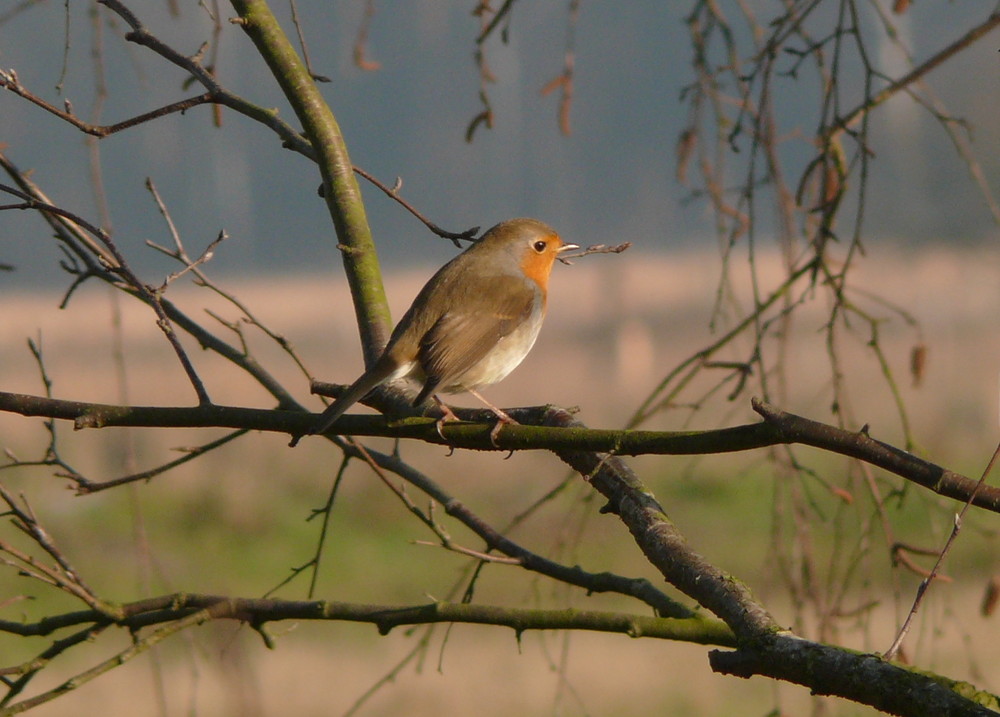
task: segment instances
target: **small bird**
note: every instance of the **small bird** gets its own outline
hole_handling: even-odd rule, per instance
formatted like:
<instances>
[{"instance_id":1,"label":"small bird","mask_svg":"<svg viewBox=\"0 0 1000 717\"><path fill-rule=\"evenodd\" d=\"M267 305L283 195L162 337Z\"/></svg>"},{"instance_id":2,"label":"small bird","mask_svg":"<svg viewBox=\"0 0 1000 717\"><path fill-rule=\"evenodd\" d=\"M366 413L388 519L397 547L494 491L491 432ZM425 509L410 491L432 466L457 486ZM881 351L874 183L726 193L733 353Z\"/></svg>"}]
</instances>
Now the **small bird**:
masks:
<instances>
[{"instance_id":1,"label":"small bird","mask_svg":"<svg viewBox=\"0 0 1000 717\"><path fill-rule=\"evenodd\" d=\"M345 411L378 385L409 376L423 383L412 405L418 406L431 396L450 420L457 420L452 411L435 395L439 392L450 393L469 392L490 408L500 418L490 435L494 442L501 426L515 421L480 395L477 388L501 381L524 359L536 340L546 311L548 281L554 262L560 253L579 246L564 242L552 228L535 219L519 218L500 223L434 274L395 328L381 357L324 411L309 433L324 434Z\"/></svg>"}]
</instances>

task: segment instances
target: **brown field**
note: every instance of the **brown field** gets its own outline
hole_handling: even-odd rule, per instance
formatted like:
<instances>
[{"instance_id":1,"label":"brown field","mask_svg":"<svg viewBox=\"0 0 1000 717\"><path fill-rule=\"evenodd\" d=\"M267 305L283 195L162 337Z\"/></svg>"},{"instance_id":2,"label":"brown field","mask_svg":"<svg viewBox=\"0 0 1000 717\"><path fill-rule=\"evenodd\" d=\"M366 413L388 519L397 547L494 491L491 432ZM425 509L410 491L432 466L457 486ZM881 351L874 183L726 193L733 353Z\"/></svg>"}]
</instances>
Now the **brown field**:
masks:
<instances>
[{"instance_id":1,"label":"brown field","mask_svg":"<svg viewBox=\"0 0 1000 717\"><path fill-rule=\"evenodd\" d=\"M259 596L310 557L319 526L304 519L325 500L339 456L317 438L290 452L282 436L251 436L149 483L79 498L43 468L0 472L4 485L22 492L94 589L113 601L181 590ZM764 715L777 704L788 714L804 714L811 700L802 689L712 675L702 647L594 634L514 634L498 628L459 626L435 631L421 660L407 664L357 714ZM581 419L593 427L619 427L669 369L714 338L707 326L719 281L715 255L684 252L668 257L591 257L555 270L548 322L533 353L512 376L486 394L500 405L579 405ZM930 248L875 251L860 264L853 301L877 318L881 346L906 406L917 453L950 468L978 476L997 441L1000 364L1000 251ZM253 631L231 625L201 627L32 713L40 715L341 715L418 644L423 632L398 630L381 639L370 625L274 624L278 649L268 652ZM38 371L24 341L39 337L55 397L109 403L187 405L195 396L145 308L124 299L120 306L128 378L123 390L111 348L112 297L101 287L85 287L63 312L51 294L6 292L0 296L0 390L41 393ZM695 546L756 589L781 620L796 620L771 559L773 477L761 453L721 458L642 457L633 463ZM317 597L407 605L447 597L466 560L412 541L433 539L370 474L354 466L339 499ZM997 620L980 617L977 605L987 577L998 572L995 515L975 515L950 566L955 582L937 585L907 649L917 664L1000 691ZM266 325L289 339L318 378L348 382L361 368L346 288L315 277L290 277L228 285ZM403 446L404 456L499 528L564 478L564 468L551 456L461 453L449 458L437 447ZM591 569L656 578L613 518L599 515L586 485L579 480L512 536L537 552ZM163 463L175 446L198 445L217 431L82 431L60 427L62 457L94 480ZM829 358L821 329L827 309L821 298L805 310L789 331L784 409L831 422ZM867 348L871 329L855 318L838 346L847 383L846 411L876 437L901 446L903 431L881 368ZM883 545L867 566L879 579L858 597L879 600L880 609L844 627L838 639L858 649L884 650L918 580L909 574L890 573ZM475 595L482 603L638 610L626 601L568 591L522 576L512 567L490 566ZM216 403L270 407L270 397L219 359L186 343ZM755 421L747 393L730 402L717 395L695 416L680 410L658 415L647 428L707 428ZM900 536L935 547L943 542L954 507L916 495L900 520ZM37 459L48 440L40 422L0 414L0 443L23 460ZM31 688L49 687L123 648L128 637L117 633L73 654ZM255 355L309 406L308 382L272 344L247 327ZM8 570L0 580L0 603L23 591L40 599L5 607L0 618L34 617L54 599ZM168 296L211 325L205 305L232 321L236 310L192 287L176 287ZM416 270L387 280L396 317L430 272ZM0 640L3 665L27 659L47 645L40 639L27 646ZM918 386L909 375L910 350L921 342L928 348L926 373ZM808 452L802 453L837 484L845 463ZM833 550L832 525L814 525L817 551ZM773 256L760 260L765 287L778 273ZM750 344L744 340L720 359L744 360ZM283 598L304 598L304 580L282 591ZM460 526L449 525L458 541L480 548ZM748 298L745 277L734 275L734 295ZM870 714L842 702L836 714ZM910 326L892 307L902 308L919 323ZM158 709L158 673L167 707Z\"/></svg>"}]
</instances>

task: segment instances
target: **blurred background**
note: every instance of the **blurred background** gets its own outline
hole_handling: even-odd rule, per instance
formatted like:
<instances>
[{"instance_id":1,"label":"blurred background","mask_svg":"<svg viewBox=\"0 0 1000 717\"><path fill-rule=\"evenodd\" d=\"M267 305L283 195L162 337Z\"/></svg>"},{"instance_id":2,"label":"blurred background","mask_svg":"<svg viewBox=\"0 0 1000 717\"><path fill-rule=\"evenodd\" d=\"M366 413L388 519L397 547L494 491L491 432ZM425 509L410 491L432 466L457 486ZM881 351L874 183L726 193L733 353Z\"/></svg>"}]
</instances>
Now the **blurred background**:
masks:
<instances>
[{"instance_id":1,"label":"blurred background","mask_svg":"<svg viewBox=\"0 0 1000 717\"><path fill-rule=\"evenodd\" d=\"M456 232L526 214L545 220L578 244L632 240L637 254L715 243L708 207L675 180L675 145L690 119L680 92L694 80L685 3L581 3L575 26L575 77L568 138L559 133L557 92L542 97L541 90L563 70L569 22L568 6L563 1L514 5L505 44L497 32L483 45L495 81L486 86L496 118L492 131L480 126L469 144L465 130L482 108L474 54L480 23L469 3L412 2L376 5L368 32L367 59L381 64L377 71L361 71L351 58L366 3L298 2L314 71L332 79L321 87L336 113L353 161L389 185L402 178L402 194L433 221ZM281 148L269 131L223 109L223 132L213 126L211 108L201 107L110 136L99 143L114 235L138 260L163 270L153 253L140 249L143 239L162 237L162 222L142 183L154 180L182 234L192 246L204 246L223 228L232 236L234 248L218 252L212 270L273 277L276 271L319 271L338 281L338 257L312 163ZM79 117L110 124L197 93L180 73L144 49L123 41L120 21L101 10L101 36L96 39L88 3L69 8L70 47L63 56L64 5L41 1L0 24L0 66L15 69L23 85L57 105L68 99ZM965 245L997 239L996 223L939 121L907 96L898 96L873 116L871 143L877 158L872 165L864 232L868 242L897 241L914 251L926 241ZM97 218L84 136L66 124L12 95L4 95L2 135L10 156L65 207ZM993 149L1000 144L1000 88L995 39L985 38L925 77L950 116L966 121L980 162L995 194L1000 161ZM451 255L452 246L435 238L401 208L362 181L374 233L389 266L436 265ZM929 4L892 16L893 30L919 64L988 16L989 3ZM249 40L226 20L235 13L222 2L217 75L228 88L296 123ZM781 119L782 150L792 161L811 158L820 87L814 75L803 70L798 78L780 77L773 88ZM211 38L212 19L199 5L154 2L142 4L140 20L190 55ZM36 253L55 249L19 239L21 216L7 216L0 257L20 270L0 280L32 284L38 268L51 266ZM873 7L859 5L859 20L873 52L872 63L888 74L906 70L905 55L887 40ZM841 78L845 99L860 99L862 75L851 65ZM821 28L836 8L824 2L812 17ZM775 11L770 2L754 2L762 26ZM90 58L97 41L105 54L101 77ZM103 77L107 98L95 100L94 87ZM287 4L273 7L291 30ZM796 57L779 58L790 70ZM734 30L744 29L733 9ZM770 217L757 217L765 230Z\"/></svg>"},{"instance_id":2,"label":"blurred background","mask_svg":"<svg viewBox=\"0 0 1000 717\"><path fill-rule=\"evenodd\" d=\"M435 222L455 232L519 215L537 216L577 244L634 242L621 256L592 256L555 269L547 324L531 357L488 396L500 405L577 405L584 423L619 428L670 369L718 337L714 318L722 268L711 210L676 179L676 144L690 117L679 95L693 79L686 3L581 3L573 26L567 3L517 3L506 30L483 45L495 81L486 87L496 120L466 141L467 126L482 109L474 50L481 23L468 3L375 3L364 56L378 71L359 70L352 56L367 4L298 1L311 59L356 163L390 185L402 178L402 195ZM206 625L38 710L36 714L343 714L385 679L358 714L730 714L803 713L813 702L798 688L712 676L702 647L605 635L513 634L484 626L395 632L381 639L369 625L274 624L278 649L268 652L250 629ZM348 382L362 367L336 244L313 164L281 147L271 133L227 110L218 129L204 106L122 132L98 143L106 208L95 195L93 152L79 132L11 93L0 92L0 137L5 153L60 205L107 227L145 279L155 284L176 267L143 242L170 243L164 222L143 184L151 177L192 254L225 230L231 235L206 268L266 325L289 339L317 378ZM1000 338L1000 236L991 210L937 119L902 95L873 115L862 256L851 279L878 327L887 368L868 351L869 326L853 324L840 348L854 414L880 439L902 446L906 436L885 373L891 370L920 456L977 478L996 442ZM0 472L5 485L24 494L88 582L115 601L179 590L258 596L310 559L320 527L308 516L325 502L340 456L319 440L288 452L284 436L251 436L148 483L77 498L48 467ZM0 212L0 279L0 390L38 394L44 390L26 339L39 343L56 397L110 403L188 405L196 398L146 308L88 283L60 310L68 280L56 266L62 256L37 215ZM11 3L0 11L0 68L15 69L21 84L58 106L68 98L78 116L109 124L196 93L180 72L121 38L122 24L102 7L48 2ZM751 586L780 619L808 634L820 619L795 608L784 577L780 478L761 451L737 456L639 458L631 462L697 549ZM331 599L409 604L448 597L467 569L467 559L413 541L433 539L367 471L352 465L334 512L316 595ZM818 563L858 565L848 576L832 568L817 579L817 592L850 586L859 608L835 637L860 650L885 650L920 578L892 568L883 535L869 541L873 513L858 482L854 512L806 478L801 487L816 507L805 528ZM917 664L1000 691L995 621L977 613L983 590L997 569L995 519L974 512L947 568L955 582L935 588L910 647ZM406 444L404 456L500 529L566 479L566 470L548 454L469 454ZM601 515L589 487L575 479L511 534L525 546L559 561L661 582L615 519ZM925 78L950 113L965 120L987 186L1000 186L1000 79L995 32ZM399 316L431 272L456 251L362 180L394 315ZM95 481L153 466L221 434L209 431L73 431L58 426L59 455ZM829 356L821 329L830 308L816 300L788 331L787 410L831 421ZM476 590L482 603L636 611L635 603L611 596L584 596L504 566L489 566ZM227 87L295 122L266 68L222 4L217 75ZM919 4L891 20L917 64L986 18L984 3ZM805 73L776 83L785 154L800 171L811 154L819 84ZM211 38L213 5L156 3L133 6L149 29L186 54ZM906 488L892 517L896 538L935 549L946 537L956 505ZM217 403L270 407L274 401L259 387L189 341L186 345ZM745 394L732 402L717 394L698 413L662 413L644 427L670 430L742 424L756 420ZM40 422L0 414L0 444L23 461L40 457L50 439ZM247 343L264 365L314 409L306 377L265 337L248 327ZM33 584L2 578L0 599L31 593L2 617L80 607ZM240 313L212 293L181 282L168 295L183 308L211 325L206 309L232 322ZM576 46L569 136L560 133L557 96L540 92L561 71L570 32ZM874 6L857 6L880 68L893 76L906 71L905 55L885 41ZM783 259L767 239L773 218L760 216L757 276L769 287L781 281ZM847 461L805 450L807 466L825 482L853 475ZM31 686L44 689L94 663L80 651ZM0 640L5 665L31 658L49 643ZM736 301L752 295L749 273L734 272L729 290ZM108 634L97 643L104 656L127 645L127 635ZM909 373L916 346L928 349L920 382ZM278 594L301 600L307 583L301 577ZM449 523L460 543L479 549L475 538ZM764 25L773 3L753 2ZM872 714L838 702L836 714ZM738 344L721 359L745 360ZM273 3L291 33L287 6ZM880 475L886 492L902 483ZM91 57L100 46L103 75Z\"/></svg>"}]
</instances>

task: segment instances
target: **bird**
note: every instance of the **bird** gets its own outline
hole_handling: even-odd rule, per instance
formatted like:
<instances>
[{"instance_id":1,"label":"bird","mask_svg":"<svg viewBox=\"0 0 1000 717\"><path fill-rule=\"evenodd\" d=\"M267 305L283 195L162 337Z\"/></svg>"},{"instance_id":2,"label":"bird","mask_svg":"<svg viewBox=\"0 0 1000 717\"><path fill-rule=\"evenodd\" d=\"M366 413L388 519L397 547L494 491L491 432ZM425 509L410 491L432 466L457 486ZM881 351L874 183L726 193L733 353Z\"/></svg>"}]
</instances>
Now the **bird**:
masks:
<instances>
[{"instance_id":1,"label":"bird","mask_svg":"<svg viewBox=\"0 0 1000 717\"><path fill-rule=\"evenodd\" d=\"M553 228L536 219L518 218L499 223L437 271L425 285L393 331L381 356L322 413L308 434L325 434L340 416L377 386L407 377L423 384L413 401L415 407L432 397L445 415L438 423L439 435L444 420L458 420L436 394L468 392L486 404L499 419L490 434L494 445L502 425L517 422L482 396L476 389L499 382L520 364L535 343L546 312L549 275L557 258L565 251L580 248L575 244L564 242Z\"/></svg>"}]
</instances>

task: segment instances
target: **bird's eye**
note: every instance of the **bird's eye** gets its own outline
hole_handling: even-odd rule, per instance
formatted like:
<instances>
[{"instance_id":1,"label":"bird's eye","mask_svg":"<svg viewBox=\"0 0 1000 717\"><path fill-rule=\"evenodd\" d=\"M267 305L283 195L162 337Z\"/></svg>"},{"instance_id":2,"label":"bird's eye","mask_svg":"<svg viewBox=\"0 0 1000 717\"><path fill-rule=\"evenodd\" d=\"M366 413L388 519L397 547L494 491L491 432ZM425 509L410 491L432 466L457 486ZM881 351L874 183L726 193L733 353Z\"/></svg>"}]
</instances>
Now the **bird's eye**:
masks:
<instances>
[{"instance_id":1,"label":"bird's eye","mask_svg":"<svg viewBox=\"0 0 1000 717\"><path fill-rule=\"evenodd\" d=\"M547 247L547 242L543 240L539 240L533 243L533 248L536 252L540 253L544 252Z\"/></svg>"}]
</instances>

